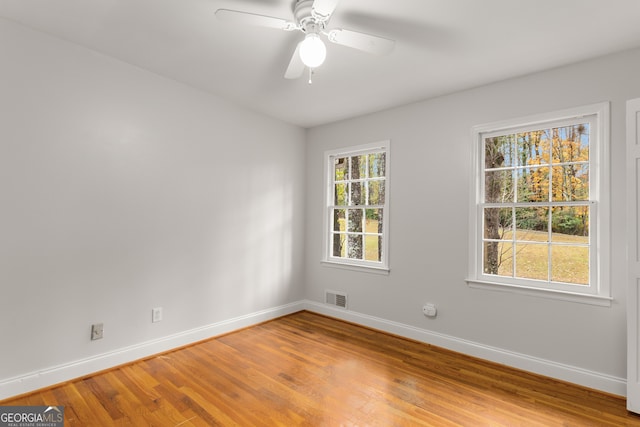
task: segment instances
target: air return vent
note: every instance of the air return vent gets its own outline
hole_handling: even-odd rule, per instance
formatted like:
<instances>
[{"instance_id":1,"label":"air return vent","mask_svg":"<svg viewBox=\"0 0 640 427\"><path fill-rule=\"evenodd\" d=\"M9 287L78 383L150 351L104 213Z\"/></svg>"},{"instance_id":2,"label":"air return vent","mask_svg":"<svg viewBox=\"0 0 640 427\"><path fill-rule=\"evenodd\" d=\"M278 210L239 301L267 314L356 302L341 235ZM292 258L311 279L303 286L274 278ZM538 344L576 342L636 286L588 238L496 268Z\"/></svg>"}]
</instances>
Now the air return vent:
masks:
<instances>
[{"instance_id":1,"label":"air return vent","mask_svg":"<svg viewBox=\"0 0 640 427\"><path fill-rule=\"evenodd\" d=\"M325 290L325 303L327 304L346 309L347 307L347 296L345 293L341 293L336 291L329 290Z\"/></svg>"}]
</instances>

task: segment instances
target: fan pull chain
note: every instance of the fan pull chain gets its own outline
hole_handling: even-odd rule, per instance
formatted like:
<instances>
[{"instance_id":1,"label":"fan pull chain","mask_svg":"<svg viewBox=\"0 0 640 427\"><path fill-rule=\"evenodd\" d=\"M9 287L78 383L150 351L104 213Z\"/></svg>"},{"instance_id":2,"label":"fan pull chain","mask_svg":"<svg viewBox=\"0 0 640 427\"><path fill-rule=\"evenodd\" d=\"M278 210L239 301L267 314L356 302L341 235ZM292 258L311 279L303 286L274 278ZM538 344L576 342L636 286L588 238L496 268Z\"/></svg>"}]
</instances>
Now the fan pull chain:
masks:
<instances>
[{"instance_id":1,"label":"fan pull chain","mask_svg":"<svg viewBox=\"0 0 640 427\"><path fill-rule=\"evenodd\" d=\"M309 75L308 84L311 85L312 83L312 77L314 73L314 69L313 68L309 68Z\"/></svg>"}]
</instances>

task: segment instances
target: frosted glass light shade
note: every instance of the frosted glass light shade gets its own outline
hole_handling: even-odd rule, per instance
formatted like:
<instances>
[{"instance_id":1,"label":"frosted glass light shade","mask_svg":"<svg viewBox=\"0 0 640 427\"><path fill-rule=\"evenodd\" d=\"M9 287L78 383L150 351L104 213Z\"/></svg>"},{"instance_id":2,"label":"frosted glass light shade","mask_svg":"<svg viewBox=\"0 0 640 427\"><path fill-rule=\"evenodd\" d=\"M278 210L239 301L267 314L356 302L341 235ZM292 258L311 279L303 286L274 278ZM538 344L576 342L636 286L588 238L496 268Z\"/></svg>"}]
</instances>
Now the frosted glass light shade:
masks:
<instances>
[{"instance_id":1,"label":"frosted glass light shade","mask_svg":"<svg viewBox=\"0 0 640 427\"><path fill-rule=\"evenodd\" d=\"M315 68L322 65L326 57L326 47L318 35L314 33L309 33L305 38L300 46L300 56L303 63L310 68Z\"/></svg>"}]
</instances>

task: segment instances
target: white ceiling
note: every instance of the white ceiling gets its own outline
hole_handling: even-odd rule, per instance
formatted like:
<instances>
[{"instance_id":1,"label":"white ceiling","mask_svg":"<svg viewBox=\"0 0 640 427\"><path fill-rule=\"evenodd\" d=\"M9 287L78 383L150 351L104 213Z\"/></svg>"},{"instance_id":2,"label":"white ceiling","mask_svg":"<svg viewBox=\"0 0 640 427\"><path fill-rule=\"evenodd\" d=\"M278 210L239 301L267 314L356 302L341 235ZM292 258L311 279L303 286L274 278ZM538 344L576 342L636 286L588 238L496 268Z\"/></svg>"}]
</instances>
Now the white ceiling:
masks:
<instances>
[{"instance_id":1,"label":"white ceiling","mask_svg":"<svg viewBox=\"0 0 640 427\"><path fill-rule=\"evenodd\" d=\"M292 53L303 33L232 24L216 20L215 11L220 8L233 9L292 20L293 0L0 0L0 16L86 47L225 98L235 103L303 127L310 127L590 58L640 46L640 0L340 0L328 27L351 29L396 40L395 50L387 56L375 56L328 42L326 62L316 72L312 86L305 79L285 80L283 76Z\"/></svg>"}]
</instances>

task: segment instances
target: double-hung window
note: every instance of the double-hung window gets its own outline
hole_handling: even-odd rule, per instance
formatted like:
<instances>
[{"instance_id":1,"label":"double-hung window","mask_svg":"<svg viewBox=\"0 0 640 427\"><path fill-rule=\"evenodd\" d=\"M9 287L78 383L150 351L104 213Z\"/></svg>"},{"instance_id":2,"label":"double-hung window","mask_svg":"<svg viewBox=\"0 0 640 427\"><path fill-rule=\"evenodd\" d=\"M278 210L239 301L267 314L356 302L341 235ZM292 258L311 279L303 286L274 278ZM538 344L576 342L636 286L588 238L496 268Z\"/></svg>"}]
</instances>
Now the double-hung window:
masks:
<instances>
[{"instance_id":1,"label":"double-hung window","mask_svg":"<svg viewBox=\"0 0 640 427\"><path fill-rule=\"evenodd\" d=\"M470 260L469 283L473 286L501 288L605 305L609 304L608 267L608 173L607 168L608 104L599 104L523 119L474 127L473 148L474 152L473 197L470 218Z\"/></svg>"},{"instance_id":2,"label":"double-hung window","mask_svg":"<svg viewBox=\"0 0 640 427\"><path fill-rule=\"evenodd\" d=\"M331 151L325 154L326 200L324 219L324 250L323 261L328 263L358 268L368 268L380 271L388 271L389 175L390 141L381 142Z\"/></svg>"}]
</instances>

